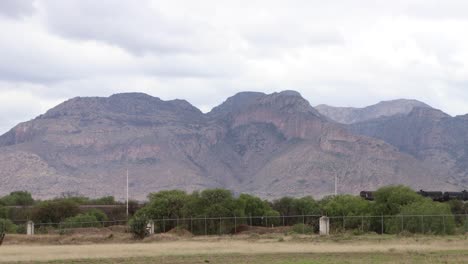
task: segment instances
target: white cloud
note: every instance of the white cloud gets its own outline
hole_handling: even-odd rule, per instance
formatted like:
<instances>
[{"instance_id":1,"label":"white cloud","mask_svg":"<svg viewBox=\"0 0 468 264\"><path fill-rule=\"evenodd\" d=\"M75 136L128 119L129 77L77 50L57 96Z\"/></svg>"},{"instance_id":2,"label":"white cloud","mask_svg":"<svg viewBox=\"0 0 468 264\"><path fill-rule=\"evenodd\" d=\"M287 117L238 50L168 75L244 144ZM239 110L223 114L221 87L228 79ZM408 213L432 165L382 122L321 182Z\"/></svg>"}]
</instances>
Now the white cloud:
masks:
<instances>
[{"instance_id":1,"label":"white cloud","mask_svg":"<svg viewBox=\"0 0 468 264\"><path fill-rule=\"evenodd\" d=\"M390 99L411 98L422 100L453 115L468 113L468 37L465 32L468 27L468 2L459 0L437 1L433 0L361 1L252 0L248 2L215 0L188 1L178 0L167 1L79 0L38 0L23 2L0 2L0 76L0 100L10 97L15 119L3 114L4 127L12 126L21 118L28 120L54 102L76 96L106 96L116 92L139 91L166 99L180 98L186 99L206 112L236 92L247 90L270 92L286 89L298 90L313 104L327 103L332 105L363 106ZM29 111L20 106L38 100Z\"/></svg>"}]
</instances>

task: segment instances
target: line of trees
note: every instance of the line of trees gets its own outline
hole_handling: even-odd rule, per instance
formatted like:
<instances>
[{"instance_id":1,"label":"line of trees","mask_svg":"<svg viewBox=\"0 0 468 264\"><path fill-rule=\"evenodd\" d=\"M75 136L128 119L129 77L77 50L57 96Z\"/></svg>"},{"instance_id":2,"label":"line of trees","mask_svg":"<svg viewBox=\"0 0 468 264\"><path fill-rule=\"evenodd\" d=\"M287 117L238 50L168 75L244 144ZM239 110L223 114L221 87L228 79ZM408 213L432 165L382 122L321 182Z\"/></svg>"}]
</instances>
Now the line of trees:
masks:
<instances>
[{"instance_id":1,"label":"line of trees","mask_svg":"<svg viewBox=\"0 0 468 264\"><path fill-rule=\"evenodd\" d=\"M248 194L243 194L235 198L230 191L222 189L207 190L200 192L187 193L179 190L165 191L149 194L147 205L136 213L137 219L174 219L231 217L266 216L270 217L268 224L295 225L300 219L288 216L305 215L322 215L347 218L345 223L338 221L332 222L333 230L339 230L342 226L348 230L363 230L363 220L356 216L368 216L365 225L367 231L382 232L382 217L386 217L383 231L387 233L398 233L403 231L401 221L402 216L406 216L403 229L407 232L419 233L450 234L454 233L457 227L466 228L466 217L456 217L455 214L468 214L468 205L456 200L445 203L435 202L428 198L422 197L406 186L389 186L379 189L375 194L375 201L367 201L357 196L349 195L329 196L317 201L309 196L301 198L286 197L270 202ZM160 221L157 225L165 230L176 227L181 226L181 222L173 221ZM317 230L317 219L308 218L298 222L308 224ZM254 218L247 224L261 226L266 224L264 218ZM409 217L409 215L447 215L447 217L431 217L422 220L418 217ZM210 230L216 232L217 224L207 223ZM189 230L194 231L193 223L191 221ZM188 223L183 223L184 227L188 227ZM286 216L283 220L279 216ZM383 216L373 218L369 216Z\"/></svg>"},{"instance_id":2,"label":"line of trees","mask_svg":"<svg viewBox=\"0 0 468 264\"><path fill-rule=\"evenodd\" d=\"M126 209L124 203L118 202L112 196L108 196L95 199L82 196L74 196L69 194L61 195L61 197L42 201L33 199L30 193L23 191L16 191L0 198L0 232L5 231L9 233L25 233L25 220L33 220L39 228L38 232L51 228L59 226L63 228L85 227L102 226L102 222L107 221L118 221L126 218ZM122 205L119 207L109 207L104 210L93 208L79 208L83 205ZM130 201L130 212L133 214L136 210L138 205L136 201Z\"/></svg>"},{"instance_id":3,"label":"line of trees","mask_svg":"<svg viewBox=\"0 0 468 264\"><path fill-rule=\"evenodd\" d=\"M445 233L454 233L456 228L464 228L467 218L454 216L468 213L468 205L461 201L453 200L445 203L435 202L430 199L422 197L406 186L390 186L382 188L375 192L375 201L367 201L357 196L349 195L329 196L317 201L310 196L300 198L286 197L272 201L263 200L247 193L235 197L231 191L223 189L211 189L198 192L188 193L178 190L163 191L149 194L147 204L135 213L134 222L146 222L150 219L158 220L164 219L202 218L236 217L240 218L254 216L246 224L255 226L276 225L282 224L291 226L298 223L296 218L289 216L304 215L324 215L334 217L348 217L345 223L333 221L332 228L337 231L342 225L347 229L362 229L363 224L362 219L353 216L392 216L385 221L384 232L389 233L397 233L402 231L399 215L448 215L449 217L436 217L423 219L406 217L404 229L409 232L419 232L440 234ZM28 192L13 192L8 195L0 198L0 228L8 226L9 232L13 232L15 227L11 220L30 219L37 223L67 223L71 226L75 223L86 223L110 220L119 220L126 219L124 207L104 212L96 209L86 211L80 210L79 205L88 204L120 204L112 197L106 197L95 199L78 196L69 196L43 201L35 201ZM382 232L381 218L370 219L366 223L366 231ZM176 221L164 221L158 223L158 228L165 231L182 225ZM205 225L205 232L219 229L219 225L212 221ZM316 229L316 219L311 218L300 221ZM15 210L5 207L9 205L31 206L30 208ZM264 219L255 217L267 215L266 224ZM131 209L135 208L135 202L131 202ZM191 230L198 228L191 223ZM280 216L285 216L280 223Z\"/></svg>"}]
</instances>

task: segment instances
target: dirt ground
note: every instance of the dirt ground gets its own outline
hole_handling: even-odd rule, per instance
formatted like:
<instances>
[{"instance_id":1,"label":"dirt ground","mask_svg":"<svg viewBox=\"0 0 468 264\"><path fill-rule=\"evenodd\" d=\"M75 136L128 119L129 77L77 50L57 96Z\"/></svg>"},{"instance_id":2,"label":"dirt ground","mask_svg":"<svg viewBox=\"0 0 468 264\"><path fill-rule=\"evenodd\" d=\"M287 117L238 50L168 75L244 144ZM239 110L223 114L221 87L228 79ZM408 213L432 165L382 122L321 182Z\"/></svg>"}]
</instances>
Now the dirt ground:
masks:
<instances>
[{"instance_id":1,"label":"dirt ground","mask_svg":"<svg viewBox=\"0 0 468 264\"><path fill-rule=\"evenodd\" d=\"M171 259L176 263L196 263L189 260L209 258L224 259L221 263L232 263L236 258L231 256L243 256L242 259L253 259L252 262L243 262L239 259L239 263L262 263L259 258L266 258L273 255L281 255L287 260L299 256L319 257L325 254L334 254L340 258L348 254L355 256L362 254L393 255L406 254L421 256L421 254L433 254L439 252L456 252L453 259L459 259L463 264L468 258L468 238L464 236L436 237L427 236L413 237L381 236L377 235L361 236L337 236L325 237L296 235L286 236L280 234L256 235L242 235L218 237L196 237L180 236L168 234L151 236L142 241L135 241L129 234L119 233L96 234L92 237L84 232L66 235L41 235L30 237L15 235L7 236L4 245L0 247L0 262L18 262L66 260L78 260L97 263L114 260L118 262L122 260L139 259L144 261L127 261L135 263L172 263L160 261Z\"/></svg>"}]
</instances>

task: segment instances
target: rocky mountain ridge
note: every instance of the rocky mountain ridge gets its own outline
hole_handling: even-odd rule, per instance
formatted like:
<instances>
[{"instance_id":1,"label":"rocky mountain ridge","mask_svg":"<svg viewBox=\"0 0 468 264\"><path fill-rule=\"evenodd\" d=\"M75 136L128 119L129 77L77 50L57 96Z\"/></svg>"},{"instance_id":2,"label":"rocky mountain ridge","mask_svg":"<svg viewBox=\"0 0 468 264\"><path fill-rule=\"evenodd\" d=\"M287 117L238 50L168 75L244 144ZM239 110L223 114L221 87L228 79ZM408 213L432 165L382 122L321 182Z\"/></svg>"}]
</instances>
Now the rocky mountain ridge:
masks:
<instances>
[{"instance_id":1,"label":"rocky mountain ridge","mask_svg":"<svg viewBox=\"0 0 468 264\"><path fill-rule=\"evenodd\" d=\"M350 124L357 123L378 118L410 113L415 107L424 108L432 108L428 105L417 100L399 99L398 100L384 101L380 102L377 104L362 108L346 107L336 107L325 105L319 105L315 107L320 113L334 121L344 124Z\"/></svg>"},{"instance_id":2,"label":"rocky mountain ridge","mask_svg":"<svg viewBox=\"0 0 468 264\"><path fill-rule=\"evenodd\" d=\"M119 94L108 97L75 98L63 103L31 121L22 123L0 137L0 165L4 168L0 173L0 195L13 190L29 190L37 197L52 197L64 192L73 192L91 196L111 195L122 198L125 193L125 170L130 170L130 191L132 198L143 199L148 193L168 189L183 189L189 191L211 188L227 188L237 192L248 192L271 200L285 195L296 196L311 195L318 197L332 193L334 188L334 177L339 176L339 193L356 193L363 189L373 189L390 184L405 184L418 188L443 188L447 190L456 188L444 178L444 171L432 171L420 160L379 139L358 135L346 127L331 121L314 108L297 92L287 91L273 94L253 93L239 93L205 115L185 100L162 101L158 98L139 93Z\"/></svg>"}]
</instances>

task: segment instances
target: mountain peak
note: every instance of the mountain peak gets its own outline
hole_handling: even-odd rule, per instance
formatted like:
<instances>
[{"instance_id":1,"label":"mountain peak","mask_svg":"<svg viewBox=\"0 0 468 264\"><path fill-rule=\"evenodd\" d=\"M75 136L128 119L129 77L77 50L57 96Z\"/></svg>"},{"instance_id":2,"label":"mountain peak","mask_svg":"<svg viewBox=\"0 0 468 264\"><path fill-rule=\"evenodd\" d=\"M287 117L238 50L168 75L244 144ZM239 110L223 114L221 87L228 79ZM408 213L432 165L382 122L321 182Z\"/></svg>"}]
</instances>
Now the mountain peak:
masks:
<instances>
[{"instance_id":1,"label":"mountain peak","mask_svg":"<svg viewBox=\"0 0 468 264\"><path fill-rule=\"evenodd\" d=\"M334 121L345 124L351 124L365 121L378 118L404 114L408 114L415 108L423 108L432 109L429 105L414 99L395 99L397 100L382 101L376 104L362 108L348 107L336 107L325 105L320 105L315 107L319 112Z\"/></svg>"},{"instance_id":2,"label":"mountain peak","mask_svg":"<svg viewBox=\"0 0 468 264\"><path fill-rule=\"evenodd\" d=\"M288 113L311 113L316 116L321 116L317 110L313 108L307 100L302 97L300 93L293 91L288 90L284 91L267 95L263 97L258 100L258 104L266 107L270 107L278 111Z\"/></svg>"},{"instance_id":3,"label":"mountain peak","mask_svg":"<svg viewBox=\"0 0 468 264\"><path fill-rule=\"evenodd\" d=\"M75 97L51 109L41 117L46 118L53 118L61 116L78 116L91 114L108 113L116 113L130 115L150 115L162 112L186 112L186 111L198 114L201 114L201 111L186 101L177 99L175 100L165 101L144 93L120 93L105 97Z\"/></svg>"},{"instance_id":4,"label":"mountain peak","mask_svg":"<svg viewBox=\"0 0 468 264\"><path fill-rule=\"evenodd\" d=\"M208 114L213 116L224 115L230 113L234 113L246 108L257 100L266 94L259 92L240 92L230 97L224 102L220 105L212 109Z\"/></svg>"}]
</instances>

